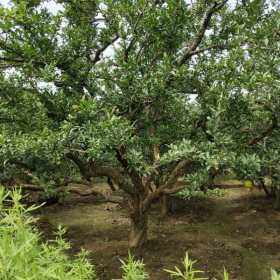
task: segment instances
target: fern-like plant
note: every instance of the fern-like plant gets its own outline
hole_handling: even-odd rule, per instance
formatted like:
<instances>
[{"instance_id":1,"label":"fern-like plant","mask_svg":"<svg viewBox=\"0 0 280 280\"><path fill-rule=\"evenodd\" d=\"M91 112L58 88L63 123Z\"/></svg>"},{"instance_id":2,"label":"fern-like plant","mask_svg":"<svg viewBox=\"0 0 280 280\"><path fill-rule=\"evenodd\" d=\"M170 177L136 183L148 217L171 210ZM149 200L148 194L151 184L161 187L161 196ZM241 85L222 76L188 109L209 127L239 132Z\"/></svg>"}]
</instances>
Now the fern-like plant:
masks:
<instances>
[{"instance_id":1,"label":"fern-like plant","mask_svg":"<svg viewBox=\"0 0 280 280\"><path fill-rule=\"evenodd\" d=\"M169 273L173 279L174 278L176 280L206 280L209 278L205 278L197 276L199 274L203 273L203 271L197 270L194 269L193 266L196 262L194 259L194 261L190 259L188 253L186 253L185 257L182 263L183 263L183 270L180 270L176 265L174 270L169 270L165 269L165 271Z\"/></svg>"},{"instance_id":2,"label":"fern-like plant","mask_svg":"<svg viewBox=\"0 0 280 280\"><path fill-rule=\"evenodd\" d=\"M8 192L3 189L5 188L0 187L0 280L80 280L94 280L96 277L92 266L87 260L84 251L76 258L70 258L65 254L65 250L69 248L69 244L64 241L62 237L65 230L60 227L56 239L48 242L42 242L40 235L36 228L33 225L35 220L28 214L37 207L25 207L21 203L22 196L20 192L16 191Z\"/></svg>"},{"instance_id":3,"label":"fern-like plant","mask_svg":"<svg viewBox=\"0 0 280 280\"><path fill-rule=\"evenodd\" d=\"M133 257L129 251L127 261L120 260L122 265L121 268L123 272L122 280L147 280L149 279L149 275L148 274L145 270L145 266L142 260L138 260Z\"/></svg>"}]
</instances>

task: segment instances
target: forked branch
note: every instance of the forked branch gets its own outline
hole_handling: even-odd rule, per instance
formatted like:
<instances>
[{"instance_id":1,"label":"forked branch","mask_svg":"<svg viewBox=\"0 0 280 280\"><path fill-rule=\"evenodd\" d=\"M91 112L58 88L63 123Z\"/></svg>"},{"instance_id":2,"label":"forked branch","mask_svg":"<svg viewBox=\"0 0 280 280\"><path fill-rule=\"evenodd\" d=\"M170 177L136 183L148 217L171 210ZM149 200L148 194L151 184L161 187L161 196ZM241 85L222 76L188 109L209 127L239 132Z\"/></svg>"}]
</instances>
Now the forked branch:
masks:
<instances>
[{"instance_id":1,"label":"forked branch","mask_svg":"<svg viewBox=\"0 0 280 280\"><path fill-rule=\"evenodd\" d=\"M210 6L206 11L202 20L198 31L196 35L192 41L190 45L186 46L182 51L182 55L178 58L176 65L181 66L193 55L198 53L196 50L202 41L204 37L206 30L209 28L212 16L218 11L224 7L224 6L228 1L229 0L225 0L220 3L215 2L215 3Z\"/></svg>"}]
</instances>

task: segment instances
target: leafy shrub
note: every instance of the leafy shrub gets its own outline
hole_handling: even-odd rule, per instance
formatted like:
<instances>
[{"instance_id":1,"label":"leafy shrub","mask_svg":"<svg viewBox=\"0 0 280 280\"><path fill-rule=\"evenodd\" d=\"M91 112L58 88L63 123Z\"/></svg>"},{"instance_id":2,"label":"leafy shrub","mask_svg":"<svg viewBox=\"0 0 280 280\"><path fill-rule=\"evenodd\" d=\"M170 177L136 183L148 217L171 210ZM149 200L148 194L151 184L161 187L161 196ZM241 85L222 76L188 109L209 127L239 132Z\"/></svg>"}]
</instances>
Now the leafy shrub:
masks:
<instances>
[{"instance_id":1,"label":"leafy shrub","mask_svg":"<svg viewBox=\"0 0 280 280\"><path fill-rule=\"evenodd\" d=\"M145 268L144 262L140 260L136 260L129 252L128 257L128 258L126 262L122 260L121 261L122 264L121 268L123 272L122 280L148 280L149 278L149 276L146 272L144 266Z\"/></svg>"},{"instance_id":2,"label":"leafy shrub","mask_svg":"<svg viewBox=\"0 0 280 280\"><path fill-rule=\"evenodd\" d=\"M64 251L69 248L69 244L62 239L62 236L66 231L60 227L55 240L47 242L42 242L40 235L34 225L34 219L28 214L37 207L24 207L21 203L22 195L18 191L7 192L0 186L0 279L3 280L68 280L92 280L96 279L92 265L86 260L86 254L83 250L75 259L71 259L66 255Z\"/></svg>"},{"instance_id":3,"label":"leafy shrub","mask_svg":"<svg viewBox=\"0 0 280 280\"><path fill-rule=\"evenodd\" d=\"M194 261L189 258L188 254L187 252L183 261L183 270L180 270L176 265L174 270L164 270L169 273L173 279L178 280L207 280L210 278L205 278L198 276L199 274L203 273L203 271L197 270L195 270L193 266L196 262L194 259ZM271 272L271 280L280 280L280 274L276 272L276 271L272 269ZM230 280L230 277L228 272L224 269L223 278L223 280ZM216 278L213 280L217 280Z\"/></svg>"},{"instance_id":4,"label":"leafy shrub","mask_svg":"<svg viewBox=\"0 0 280 280\"><path fill-rule=\"evenodd\" d=\"M187 252L182 263L183 269L178 268L177 266L172 270L164 269L164 271L168 272L173 280L209 280L209 278L200 276L205 272L200 270L197 270L193 267L197 260L191 260ZM126 262L121 260L122 265L123 275L121 280L148 280L149 276L144 269L144 265L143 261L137 260L129 253L128 258ZM280 274L275 271L272 268L271 273L271 280L280 280ZM224 278L218 280L229 280L231 279L229 273L224 268L223 277ZM214 278L213 280L217 280L219 279Z\"/></svg>"},{"instance_id":5,"label":"leafy shrub","mask_svg":"<svg viewBox=\"0 0 280 280\"><path fill-rule=\"evenodd\" d=\"M271 280L280 280L280 273L278 273L274 270L272 268L271 273Z\"/></svg>"},{"instance_id":6,"label":"leafy shrub","mask_svg":"<svg viewBox=\"0 0 280 280\"><path fill-rule=\"evenodd\" d=\"M217 188L211 189L209 189L205 192L204 192L200 190L195 190L186 188L177 194L175 195L184 199L188 199L187 200L194 198L201 199L211 198L222 197L225 195L226 191L227 190Z\"/></svg>"},{"instance_id":7,"label":"leafy shrub","mask_svg":"<svg viewBox=\"0 0 280 280\"><path fill-rule=\"evenodd\" d=\"M207 278L203 278L196 276L199 274L203 273L203 271L198 270L194 270L193 266L196 262L197 261L192 261L189 257L188 253L187 252L183 261L183 270L181 270L176 266L175 265L175 270L169 270L165 269L165 271L169 273L171 276L173 278L177 280L207 280Z\"/></svg>"}]
</instances>

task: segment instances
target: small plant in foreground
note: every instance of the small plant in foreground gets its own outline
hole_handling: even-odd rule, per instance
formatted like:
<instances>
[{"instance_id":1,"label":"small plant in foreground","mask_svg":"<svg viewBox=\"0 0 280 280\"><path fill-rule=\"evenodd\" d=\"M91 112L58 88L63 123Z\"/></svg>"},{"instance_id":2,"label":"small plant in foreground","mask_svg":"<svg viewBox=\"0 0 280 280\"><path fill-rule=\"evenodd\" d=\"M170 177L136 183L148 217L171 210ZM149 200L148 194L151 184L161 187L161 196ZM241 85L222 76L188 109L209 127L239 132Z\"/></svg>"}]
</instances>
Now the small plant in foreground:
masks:
<instances>
[{"instance_id":1,"label":"small plant in foreground","mask_svg":"<svg viewBox=\"0 0 280 280\"><path fill-rule=\"evenodd\" d=\"M280 280L280 273L277 273L277 271L273 269L271 269L271 280Z\"/></svg>"},{"instance_id":2,"label":"small plant in foreground","mask_svg":"<svg viewBox=\"0 0 280 280\"><path fill-rule=\"evenodd\" d=\"M222 280L230 280L229 275L229 274L224 267L224 271L223 275L224 279Z\"/></svg>"},{"instance_id":3,"label":"small plant in foreground","mask_svg":"<svg viewBox=\"0 0 280 280\"><path fill-rule=\"evenodd\" d=\"M87 261L85 252L83 252L76 258L70 258L63 252L70 248L69 244L61 238L65 231L61 226L58 230L57 236L55 240L47 242L42 242L40 235L34 225L34 220L28 213L39 207L25 207L21 204L22 194L17 191L7 192L0 186L0 280L59 280L92 280L96 279L92 265Z\"/></svg>"},{"instance_id":4,"label":"small plant in foreground","mask_svg":"<svg viewBox=\"0 0 280 280\"><path fill-rule=\"evenodd\" d=\"M187 252L183 261L184 270L183 271L179 269L179 268L175 266L175 270L169 270L163 269L171 275L171 277L175 279L176 280L208 280L208 278L200 277L197 275L205 272L204 271L196 270L194 270L193 266L196 262L196 260L194 260L194 261L190 259L188 254ZM228 272L224 268L223 279L224 280L230 280ZM275 279L278 280L278 278Z\"/></svg>"},{"instance_id":5,"label":"small plant in foreground","mask_svg":"<svg viewBox=\"0 0 280 280\"><path fill-rule=\"evenodd\" d=\"M149 275L148 274L145 270L144 266L145 266L142 260L136 260L129 252L127 261L120 260L122 264L121 268L123 272L122 280L145 280L149 279Z\"/></svg>"},{"instance_id":6,"label":"small plant in foreground","mask_svg":"<svg viewBox=\"0 0 280 280\"><path fill-rule=\"evenodd\" d=\"M207 278L202 278L197 276L197 274L203 273L203 271L195 270L194 271L193 265L197 262L190 259L188 254L187 252L183 261L184 270L183 271L181 270L176 266L175 265L175 270L169 270L165 269L165 271L169 273L171 276L173 278L177 280L207 280Z\"/></svg>"}]
</instances>

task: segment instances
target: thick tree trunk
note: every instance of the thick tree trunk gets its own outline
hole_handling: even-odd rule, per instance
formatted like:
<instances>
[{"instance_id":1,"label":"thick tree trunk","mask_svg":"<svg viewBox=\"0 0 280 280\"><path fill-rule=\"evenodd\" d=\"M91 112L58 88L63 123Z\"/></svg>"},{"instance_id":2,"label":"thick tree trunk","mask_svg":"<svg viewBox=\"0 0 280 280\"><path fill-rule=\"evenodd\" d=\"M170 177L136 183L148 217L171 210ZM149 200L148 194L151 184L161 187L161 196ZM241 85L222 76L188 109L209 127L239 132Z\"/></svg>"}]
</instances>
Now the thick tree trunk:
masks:
<instances>
[{"instance_id":1,"label":"thick tree trunk","mask_svg":"<svg viewBox=\"0 0 280 280\"><path fill-rule=\"evenodd\" d=\"M274 207L276 210L280 210L280 191L278 188L276 191L276 195L275 200Z\"/></svg>"},{"instance_id":2,"label":"thick tree trunk","mask_svg":"<svg viewBox=\"0 0 280 280\"><path fill-rule=\"evenodd\" d=\"M108 177L107 178L107 182L113 192L117 190L117 186L116 188L115 183L112 178Z\"/></svg>"},{"instance_id":3,"label":"thick tree trunk","mask_svg":"<svg viewBox=\"0 0 280 280\"><path fill-rule=\"evenodd\" d=\"M267 197L273 197L273 193L272 193L270 189L269 191L265 184L263 180L260 180L260 186L263 190L265 193Z\"/></svg>"},{"instance_id":4,"label":"thick tree trunk","mask_svg":"<svg viewBox=\"0 0 280 280\"><path fill-rule=\"evenodd\" d=\"M168 203L168 199L167 195L163 195L160 199L160 206L161 216L164 217L168 214L169 210Z\"/></svg>"},{"instance_id":5,"label":"thick tree trunk","mask_svg":"<svg viewBox=\"0 0 280 280\"><path fill-rule=\"evenodd\" d=\"M131 215L131 225L129 236L129 247L132 248L138 248L142 247L147 240L148 219L148 217L147 212L143 213L138 209Z\"/></svg>"}]
</instances>

